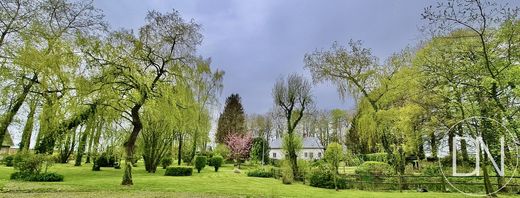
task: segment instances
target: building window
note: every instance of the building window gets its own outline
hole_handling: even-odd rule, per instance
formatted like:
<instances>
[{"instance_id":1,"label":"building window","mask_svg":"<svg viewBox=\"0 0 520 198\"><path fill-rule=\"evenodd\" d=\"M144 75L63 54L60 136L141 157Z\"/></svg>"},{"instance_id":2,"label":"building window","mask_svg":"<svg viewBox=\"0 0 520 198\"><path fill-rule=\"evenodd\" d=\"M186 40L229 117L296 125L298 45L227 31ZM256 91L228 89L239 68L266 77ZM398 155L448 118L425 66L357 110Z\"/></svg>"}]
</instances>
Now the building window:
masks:
<instances>
[{"instance_id":1,"label":"building window","mask_svg":"<svg viewBox=\"0 0 520 198\"><path fill-rule=\"evenodd\" d=\"M306 158L308 157L308 153L306 151L304 154L305 159Z\"/></svg>"},{"instance_id":2,"label":"building window","mask_svg":"<svg viewBox=\"0 0 520 198\"><path fill-rule=\"evenodd\" d=\"M318 158L321 158L321 152L318 152Z\"/></svg>"},{"instance_id":3,"label":"building window","mask_svg":"<svg viewBox=\"0 0 520 198\"><path fill-rule=\"evenodd\" d=\"M276 154L277 153L273 152L273 158L276 158Z\"/></svg>"},{"instance_id":4,"label":"building window","mask_svg":"<svg viewBox=\"0 0 520 198\"><path fill-rule=\"evenodd\" d=\"M313 158L313 153L312 151L309 155L312 160Z\"/></svg>"}]
</instances>

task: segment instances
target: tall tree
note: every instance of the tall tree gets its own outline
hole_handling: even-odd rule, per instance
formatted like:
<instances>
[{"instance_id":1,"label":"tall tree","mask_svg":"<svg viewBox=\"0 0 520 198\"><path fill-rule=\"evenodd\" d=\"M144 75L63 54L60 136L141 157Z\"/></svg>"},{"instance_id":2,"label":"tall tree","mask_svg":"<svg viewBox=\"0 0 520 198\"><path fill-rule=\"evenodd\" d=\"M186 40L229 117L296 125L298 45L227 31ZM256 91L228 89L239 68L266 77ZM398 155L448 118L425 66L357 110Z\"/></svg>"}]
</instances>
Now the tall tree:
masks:
<instances>
[{"instance_id":1,"label":"tall tree","mask_svg":"<svg viewBox=\"0 0 520 198\"><path fill-rule=\"evenodd\" d=\"M298 171L297 157L295 141L295 130L305 113L313 103L311 92L311 86L310 82L299 75L295 74L291 74L286 79L280 78L276 83L272 91L275 105L282 111L286 119L287 127L287 134L284 138L288 138L287 151L294 177L298 177L299 172Z\"/></svg>"},{"instance_id":2,"label":"tall tree","mask_svg":"<svg viewBox=\"0 0 520 198\"><path fill-rule=\"evenodd\" d=\"M196 47L200 44L202 36L199 32L199 25L193 21L185 22L176 10L163 14L156 11L150 11L147 15L145 25L140 28L137 36L128 31L113 32L104 43L93 42L84 49L91 65L95 65L101 70L103 78L101 79L104 83L112 85L112 88L105 90L115 96L119 96L118 101L114 101L107 105L120 111L131 124L132 128L124 145L126 154L125 163L125 170L122 181L122 185L133 185L131 170L133 162L136 141L143 127L141 119L141 110L147 101L161 95L159 87L163 84L173 83L182 80L183 72L193 68L192 61ZM87 43L94 38L84 39Z\"/></svg>"},{"instance_id":3,"label":"tall tree","mask_svg":"<svg viewBox=\"0 0 520 198\"><path fill-rule=\"evenodd\" d=\"M216 135L216 141L219 143L226 143L226 137L230 134L245 133L246 126L245 119L245 115L244 110L241 103L241 97L237 94L231 94L226 100L224 110L219 117Z\"/></svg>"}]
</instances>

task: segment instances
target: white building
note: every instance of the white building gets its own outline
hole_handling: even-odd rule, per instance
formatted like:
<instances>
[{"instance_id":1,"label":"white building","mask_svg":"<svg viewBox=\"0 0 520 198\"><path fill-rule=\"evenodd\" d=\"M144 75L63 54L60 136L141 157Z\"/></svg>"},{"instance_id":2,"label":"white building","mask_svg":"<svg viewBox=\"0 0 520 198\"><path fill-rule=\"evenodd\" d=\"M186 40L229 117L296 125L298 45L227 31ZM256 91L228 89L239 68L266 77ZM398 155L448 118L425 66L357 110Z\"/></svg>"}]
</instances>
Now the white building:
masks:
<instances>
[{"instance_id":1,"label":"white building","mask_svg":"<svg viewBox=\"0 0 520 198\"><path fill-rule=\"evenodd\" d=\"M303 139L303 146L301 151L297 154L299 159L311 160L316 159L320 159L323 157L324 153L324 148L321 144L318 138L314 137L306 137L304 138ZM270 143L270 150L269 155L271 159L283 159L284 157L284 152L282 148L282 139L280 138L278 139L272 140Z\"/></svg>"}]
</instances>

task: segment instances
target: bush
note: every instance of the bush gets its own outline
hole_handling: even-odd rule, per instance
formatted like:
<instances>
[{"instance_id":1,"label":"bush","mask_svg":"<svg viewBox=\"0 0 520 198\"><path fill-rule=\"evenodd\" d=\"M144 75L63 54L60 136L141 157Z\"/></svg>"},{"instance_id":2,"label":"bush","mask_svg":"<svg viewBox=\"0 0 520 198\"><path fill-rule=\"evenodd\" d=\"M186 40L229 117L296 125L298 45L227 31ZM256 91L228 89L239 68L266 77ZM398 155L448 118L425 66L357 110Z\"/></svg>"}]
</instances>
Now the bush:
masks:
<instances>
[{"instance_id":1,"label":"bush","mask_svg":"<svg viewBox=\"0 0 520 198\"><path fill-rule=\"evenodd\" d=\"M435 163L433 164L429 164L425 166L423 166L421 171L422 175L431 176L441 176L442 174L440 167L436 164Z\"/></svg>"},{"instance_id":2,"label":"bush","mask_svg":"<svg viewBox=\"0 0 520 198\"><path fill-rule=\"evenodd\" d=\"M347 151L345 155L344 161L347 167L348 166L358 166L362 164L363 163L363 159L360 157L354 154L350 151Z\"/></svg>"},{"instance_id":3,"label":"bush","mask_svg":"<svg viewBox=\"0 0 520 198\"><path fill-rule=\"evenodd\" d=\"M10 179L13 180L33 181L42 182L56 182L63 181L64 177L65 176L55 173L48 173L32 174L21 172L15 172L11 174Z\"/></svg>"},{"instance_id":4,"label":"bush","mask_svg":"<svg viewBox=\"0 0 520 198\"><path fill-rule=\"evenodd\" d=\"M113 167L116 161L115 156L109 154L105 152L106 153L102 153L96 160L96 164L97 163L99 167Z\"/></svg>"},{"instance_id":5,"label":"bush","mask_svg":"<svg viewBox=\"0 0 520 198\"><path fill-rule=\"evenodd\" d=\"M363 160L365 161L369 161L384 162L388 162L387 159L387 153L374 153L370 154L366 154L363 156Z\"/></svg>"},{"instance_id":6,"label":"bush","mask_svg":"<svg viewBox=\"0 0 520 198\"><path fill-rule=\"evenodd\" d=\"M274 177L274 174L272 169L254 169L256 170L249 171L247 174L248 177L256 177L269 178Z\"/></svg>"},{"instance_id":7,"label":"bush","mask_svg":"<svg viewBox=\"0 0 520 198\"><path fill-rule=\"evenodd\" d=\"M334 174L332 174L334 170L331 169L324 166L319 166L321 167L316 168L311 172L309 180L311 186L320 188L335 189L334 180ZM346 189L347 187L347 181L344 177L336 176L336 182L338 189Z\"/></svg>"},{"instance_id":8,"label":"bush","mask_svg":"<svg viewBox=\"0 0 520 198\"><path fill-rule=\"evenodd\" d=\"M43 169L45 169L45 173L48 168L54 164L54 158L51 157L53 156L47 156L40 154L35 154L27 152L18 153L15 157L14 156L13 163L14 168L18 170L20 172L29 174L33 175L41 173Z\"/></svg>"},{"instance_id":9,"label":"bush","mask_svg":"<svg viewBox=\"0 0 520 198\"><path fill-rule=\"evenodd\" d=\"M215 149L214 153L219 155L221 156L225 159L227 159L229 156L229 152L230 154L229 148L224 144L218 144Z\"/></svg>"},{"instance_id":10,"label":"bush","mask_svg":"<svg viewBox=\"0 0 520 198\"><path fill-rule=\"evenodd\" d=\"M196 156L195 161L195 166L197 170L198 173L200 173L200 172L206 165L207 161L207 157L205 156Z\"/></svg>"},{"instance_id":11,"label":"bush","mask_svg":"<svg viewBox=\"0 0 520 198\"><path fill-rule=\"evenodd\" d=\"M214 167L216 173L218 170L221 166L224 160L222 156L218 155L213 156L210 160L209 159L211 165Z\"/></svg>"},{"instance_id":12,"label":"bush","mask_svg":"<svg viewBox=\"0 0 520 198\"><path fill-rule=\"evenodd\" d=\"M101 170L100 167L97 163L98 162L94 162L93 164L92 171L100 171Z\"/></svg>"},{"instance_id":13,"label":"bush","mask_svg":"<svg viewBox=\"0 0 520 198\"><path fill-rule=\"evenodd\" d=\"M6 156L5 156L3 160L2 160L4 164L8 167L12 167L14 163L13 164L14 156L12 155L8 155Z\"/></svg>"},{"instance_id":14,"label":"bush","mask_svg":"<svg viewBox=\"0 0 520 198\"><path fill-rule=\"evenodd\" d=\"M289 166L289 162L284 162L281 168L282 180L283 184L291 184L293 182L294 178L293 171L290 165Z\"/></svg>"},{"instance_id":15,"label":"bush","mask_svg":"<svg viewBox=\"0 0 520 198\"><path fill-rule=\"evenodd\" d=\"M167 167L165 171L165 176L191 176L193 172L193 167L185 166L176 166L172 167Z\"/></svg>"},{"instance_id":16,"label":"bush","mask_svg":"<svg viewBox=\"0 0 520 198\"><path fill-rule=\"evenodd\" d=\"M161 164L163 168L164 169L165 169L173 163L173 158L169 157L164 157L166 158L161 159Z\"/></svg>"},{"instance_id":17,"label":"bush","mask_svg":"<svg viewBox=\"0 0 520 198\"><path fill-rule=\"evenodd\" d=\"M356 168L355 172L356 174L374 176L386 176L391 175L393 171L392 167L388 164L383 162L369 161L367 161L362 164Z\"/></svg>"}]
</instances>

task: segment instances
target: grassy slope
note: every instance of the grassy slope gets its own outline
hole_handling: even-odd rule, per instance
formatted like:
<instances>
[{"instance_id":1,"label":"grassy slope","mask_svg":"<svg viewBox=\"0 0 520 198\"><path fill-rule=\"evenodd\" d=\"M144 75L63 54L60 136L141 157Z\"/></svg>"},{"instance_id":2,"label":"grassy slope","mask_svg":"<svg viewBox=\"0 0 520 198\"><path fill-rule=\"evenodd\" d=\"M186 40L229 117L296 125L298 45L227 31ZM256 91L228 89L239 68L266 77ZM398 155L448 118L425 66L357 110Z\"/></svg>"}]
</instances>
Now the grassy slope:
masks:
<instances>
[{"instance_id":1,"label":"grassy slope","mask_svg":"<svg viewBox=\"0 0 520 198\"><path fill-rule=\"evenodd\" d=\"M169 177L163 176L164 170L159 168L156 174L147 174L142 166L133 169L134 186L128 187L119 185L122 175L122 171L111 168L104 168L99 172L90 171L90 166L75 167L70 164L57 164L49 170L65 175L65 181L56 183L21 182L11 181L7 178L14 169L0 165L0 197L110 197L218 197L226 196L233 197L329 197L398 197L402 198L411 197L415 198L442 197L464 197L460 194L454 193L417 193L412 191L408 192L373 192L353 190L344 190L337 192L333 190L315 188L299 183L285 186L280 180L269 178L256 178L246 177L244 173L240 174L233 173L231 165L226 165L217 173L213 172L211 167L207 167L199 174L195 171L192 177Z\"/></svg>"}]
</instances>

